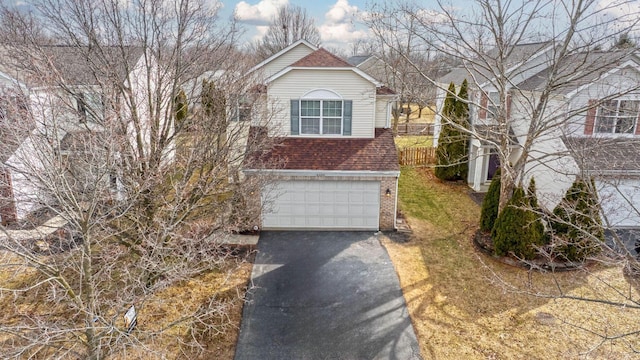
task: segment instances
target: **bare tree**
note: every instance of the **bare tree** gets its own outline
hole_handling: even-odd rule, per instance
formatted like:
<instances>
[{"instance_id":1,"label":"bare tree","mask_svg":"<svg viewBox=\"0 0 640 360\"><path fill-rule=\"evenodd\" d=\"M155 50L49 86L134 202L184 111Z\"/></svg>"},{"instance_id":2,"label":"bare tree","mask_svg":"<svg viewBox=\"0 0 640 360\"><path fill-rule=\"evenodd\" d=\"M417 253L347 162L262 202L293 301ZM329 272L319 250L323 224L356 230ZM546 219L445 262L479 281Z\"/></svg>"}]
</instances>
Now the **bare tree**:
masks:
<instances>
[{"instance_id":1,"label":"bare tree","mask_svg":"<svg viewBox=\"0 0 640 360\"><path fill-rule=\"evenodd\" d=\"M601 194L599 203L595 204L605 227L613 230L614 224L603 209L624 204L625 211L638 215L637 200L624 191L628 177L633 176L634 168L617 167L611 163L621 155L637 151L638 147L628 136L625 141L613 138L614 132L632 134L636 121L631 119L631 125L619 124L618 130L609 127L610 138L598 139L592 127L600 121L603 132L607 131L606 111L616 105L616 114L622 99L632 99L629 118L636 119L639 109L632 104L637 99L640 88L638 73L634 71L625 72L627 81L617 77L608 78L615 69L635 58L632 47L599 52L614 38L625 39L627 34L636 30L638 14L632 2L623 1L604 4L596 1L540 1L518 2L495 0L477 0L464 9L440 1L437 9L426 9L414 3L397 1L393 6L371 8L371 23L379 34L409 33L415 47L435 51L459 62L457 85L466 77L472 88L469 101L474 121L470 130L457 126L455 120L442 117L442 121L467 132L483 146L491 147L498 157L501 174L499 210L506 207L516 187L525 189L533 177L540 193L556 194L540 200L540 208L529 205L531 209L580 233L581 243L553 238L549 247L538 249L540 254L552 257L552 247L572 246L597 247L600 251L589 258L610 264L638 269L638 258L614 231L607 242L601 242L596 233L550 214L575 178L590 179L595 176L596 182L584 181L592 194L597 181L620 184L608 194ZM551 298L565 298L637 309L640 303L634 292L621 289L616 299L594 296L573 296L560 286L554 294L543 294L510 283L510 289ZM400 42L387 35L378 37L422 77L444 94L452 77L444 81L433 76L412 58L405 41ZM605 341L637 334L636 329L624 334L600 334ZM586 92L581 99L573 98L568 88ZM615 196L624 200L607 204ZM597 120L595 114L605 114ZM614 286L605 280L604 286Z\"/></svg>"},{"instance_id":2,"label":"bare tree","mask_svg":"<svg viewBox=\"0 0 640 360\"><path fill-rule=\"evenodd\" d=\"M500 205L500 209L504 208L516 184L525 184L532 150L540 138L566 125L573 115L586 112L587 108L574 109L570 112L549 112L549 101L559 88L584 81L628 55L623 52L609 58L589 59L595 45L602 44L615 35L625 33L629 28L621 29L619 25L633 26L632 15L614 19L600 16L610 8L598 8L594 1L582 1L557 7L547 2L529 2L525 5L499 1L478 0L463 14L456 13L457 8L441 2L436 10L423 9L412 3L400 2L394 7L372 8L370 23L378 34L404 34L401 41L389 36L378 36L381 40L410 66L421 77L445 93L448 82L442 83L412 58L410 48L443 54L460 62L468 80L475 88L471 102L481 111L489 111L496 127L488 134L474 133L475 137L494 144L498 150L503 178ZM518 54L517 44L539 42L538 51L547 46L553 49L549 58L543 62L548 71L533 95L518 86L525 74L531 75L542 67L515 66L526 61L525 54ZM528 119L512 119L506 115L513 94L519 95ZM514 127L525 127L515 134L523 139L521 146L514 148L511 144ZM553 19L553 24L564 24L560 27L544 27L542 19ZM487 87L498 96L487 100ZM618 91L622 93L634 90L628 88Z\"/></svg>"},{"instance_id":3,"label":"bare tree","mask_svg":"<svg viewBox=\"0 0 640 360\"><path fill-rule=\"evenodd\" d=\"M308 15L303 7L292 5L286 5L279 8L277 14L272 20L266 33L263 38L255 43L251 47L251 51L255 53L259 60L263 60L283 49L294 42L303 39L314 45L319 45L320 41L320 35L313 18Z\"/></svg>"},{"instance_id":4,"label":"bare tree","mask_svg":"<svg viewBox=\"0 0 640 360\"><path fill-rule=\"evenodd\" d=\"M406 116L404 121L408 124L412 109L411 104L419 104L421 114L425 104L434 102L435 90L424 77L425 74L432 79L433 75L430 71L432 67L430 46L419 38L416 34L418 24L415 20L408 18L404 21L391 17L387 18L383 21L375 14L385 14L393 11L392 4L385 2L372 6L371 15L365 22L373 33L376 46L376 53L387 65L384 73L377 76L399 94L398 102L392 111L394 133L398 133L398 126L402 115ZM417 67L422 72L416 72Z\"/></svg>"},{"instance_id":5,"label":"bare tree","mask_svg":"<svg viewBox=\"0 0 640 360\"><path fill-rule=\"evenodd\" d=\"M251 226L259 209L249 208L248 194L259 193L260 177L236 182L244 158L268 145L248 140L249 125L264 125L269 115L250 111L251 119L239 116L237 105L251 106L248 85L243 76L248 67L235 49L235 28L216 22L217 9L205 1L151 2L44 0L34 2L40 26L56 45L42 45L40 32L33 34L30 19L5 8L2 34L6 37L2 65L16 78L2 87L5 94L15 92L26 102L14 102L12 116L3 117L0 151L3 171L12 177L13 199L24 211L44 208L67 225L45 239L32 232L25 236L0 228L2 259L0 289L5 310L0 326L3 357L76 358L97 359L128 356L160 358L206 354L205 338L229 328L228 305L239 298L233 288L228 295L217 289L189 308L186 303L176 317L152 313L157 303L171 301L162 297L162 290L200 275L230 272L221 243L227 232ZM121 317L132 304L145 317L134 330Z\"/></svg>"}]
</instances>

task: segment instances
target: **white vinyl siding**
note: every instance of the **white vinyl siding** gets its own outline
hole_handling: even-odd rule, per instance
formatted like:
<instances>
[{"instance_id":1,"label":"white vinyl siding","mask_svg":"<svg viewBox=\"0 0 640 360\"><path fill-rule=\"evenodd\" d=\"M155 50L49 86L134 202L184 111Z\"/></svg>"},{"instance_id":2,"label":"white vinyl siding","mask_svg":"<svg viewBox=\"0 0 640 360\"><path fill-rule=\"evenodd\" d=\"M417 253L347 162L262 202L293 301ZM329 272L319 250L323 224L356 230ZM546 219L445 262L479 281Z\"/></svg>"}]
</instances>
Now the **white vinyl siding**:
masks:
<instances>
[{"instance_id":1,"label":"white vinyl siding","mask_svg":"<svg viewBox=\"0 0 640 360\"><path fill-rule=\"evenodd\" d=\"M388 122L389 114L388 103L388 99L380 98L376 100L375 124L375 128L383 128L387 126Z\"/></svg>"},{"instance_id":2,"label":"white vinyl siding","mask_svg":"<svg viewBox=\"0 0 640 360\"><path fill-rule=\"evenodd\" d=\"M263 201L267 203L263 215L263 229L295 229L299 228L308 229L333 230L377 230L379 226L380 198L380 181L329 181L294 180L277 182L270 191L263 193Z\"/></svg>"},{"instance_id":3,"label":"white vinyl siding","mask_svg":"<svg viewBox=\"0 0 640 360\"><path fill-rule=\"evenodd\" d=\"M640 180L624 179L611 179L607 180L596 180L595 183L602 206L603 215L608 223L615 227L636 227L640 226L640 213L637 204L640 203Z\"/></svg>"},{"instance_id":4,"label":"white vinyl siding","mask_svg":"<svg viewBox=\"0 0 640 360\"><path fill-rule=\"evenodd\" d=\"M263 78L267 78L280 71L313 52L313 50L303 44L300 44L297 46L266 64L264 66L261 70Z\"/></svg>"},{"instance_id":5,"label":"white vinyl siding","mask_svg":"<svg viewBox=\"0 0 640 360\"><path fill-rule=\"evenodd\" d=\"M278 131L290 136L290 99L298 99L314 89L327 89L335 92L343 99L348 99L353 101L351 137L370 138L374 137L375 119L375 85L350 70L330 70L296 69L273 81L269 87L269 101L273 103L278 110L274 116L274 123Z\"/></svg>"},{"instance_id":6,"label":"white vinyl siding","mask_svg":"<svg viewBox=\"0 0 640 360\"><path fill-rule=\"evenodd\" d=\"M612 94L627 93L623 99L640 100L640 95L629 89L637 89L637 85L640 80L640 74L637 70L629 68L624 68L617 73L611 74L601 81L582 89L571 97L568 108L574 111L584 109L584 111L568 120L565 133L571 136L585 136L585 131L586 109L590 100L597 99L605 99ZM593 131L593 135L603 136L607 137L630 136L622 133L598 133L594 125Z\"/></svg>"}]
</instances>

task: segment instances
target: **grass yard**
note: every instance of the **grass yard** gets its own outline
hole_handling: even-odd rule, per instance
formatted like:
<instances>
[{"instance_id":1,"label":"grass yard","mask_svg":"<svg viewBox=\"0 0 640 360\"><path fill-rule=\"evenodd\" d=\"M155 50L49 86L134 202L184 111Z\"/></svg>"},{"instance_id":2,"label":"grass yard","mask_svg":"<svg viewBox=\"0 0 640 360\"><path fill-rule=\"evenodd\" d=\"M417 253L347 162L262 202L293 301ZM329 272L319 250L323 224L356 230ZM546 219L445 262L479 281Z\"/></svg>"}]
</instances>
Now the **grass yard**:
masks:
<instances>
[{"instance_id":1,"label":"grass yard","mask_svg":"<svg viewBox=\"0 0 640 360\"><path fill-rule=\"evenodd\" d=\"M394 138L396 145L398 149L408 148L423 147L433 147L433 136L411 135L407 135L405 136L398 136Z\"/></svg>"},{"instance_id":2,"label":"grass yard","mask_svg":"<svg viewBox=\"0 0 640 360\"><path fill-rule=\"evenodd\" d=\"M420 113L418 104L412 103L410 106L411 112L409 116L409 122L424 122L433 123L435 116L434 105L424 107ZM405 121L406 117L406 113L404 111L400 116L401 121ZM402 106L406 109L407 105Z\"/></svg>"},{"instance_id":3,"label":"grass yard","mask_svg":"<svg viewBox=\"0 0 640 360\"><path fill-rule=\"evenodd\" d=\"M630 295L638 299L637 290L626 281L620 267L593 266L581 271L550 274L531 272L499 263L475 251L471 239L477 227L480 209L468 196L466 185L444 184L434 177L431 170L404 168L400 180L400 206L413 230L412 239L406 243L399 243L386 239L384 243L396 267L424 358L433 359L637 359L640 348L639 334L613 339L617 335L640 330L637 310L592 302L546 297L547 294L558 294L559 287L569 295L619 300L621 296ZM606 335L613 338L605 339L599 335Z\"/></svg>"},{"instance_id":4,"label":"grass yard","mask_svg":"<svg viewBox=\"0 0 640 360\"><path fill-rule=\"evenodd\" d=\"M243 301L250 277L252 266L251 254L229 257L220 270L207 272L183 282L176 283L150 296L141 307L136 303L139 323L135 331L144 331L140 346L127 348L126 353L109 354L108 359L142 359L157 358L156 354L150 354L148 349L153 349L173 359L208 359L233 360L242 314ZM15 295L6 291L0 293L0 306L7 311L0 312L0 330L28 315L35 318L46 317L54 321L56 316L72 316L72 312L62 305L54 312L50 306L52 302L45 303L41 297L50 295L45 291L32 291ZM33 283L33 278L40 275L23 268L6 265L0 268L0 287L9 286L18 286L26 282ZM201 323L187 321L169 329L165 328L186 314L190 314L209 306L216 306L221 312L216 316L206 319L207 325L216 325L216 330L204 329ZM13 255L3 251L0 255L0 264L16 264L22 262ZM8 332L0 331L0 345L6 341L15 341ZM113 313L114 319L118 319L118 326L124 327L121 317L123 309L118 309L120 313ZM194 337L198 340L203 348L186 346Z\"/></svg>"}]
</instances>

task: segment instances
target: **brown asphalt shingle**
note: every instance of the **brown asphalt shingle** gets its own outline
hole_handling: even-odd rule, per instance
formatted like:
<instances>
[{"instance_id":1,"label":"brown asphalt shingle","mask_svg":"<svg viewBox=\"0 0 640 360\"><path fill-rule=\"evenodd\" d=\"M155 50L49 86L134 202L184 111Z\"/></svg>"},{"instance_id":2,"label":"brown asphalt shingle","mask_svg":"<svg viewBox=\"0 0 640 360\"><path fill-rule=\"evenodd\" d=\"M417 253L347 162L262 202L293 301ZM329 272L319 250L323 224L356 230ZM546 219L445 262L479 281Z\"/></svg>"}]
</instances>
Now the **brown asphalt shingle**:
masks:
<instances>
[{"instance_id":1,"label":"brown asphalt shingle","mask_svg":"<svg viewBox=\"0 0 640 360\"><path fill-rule=\"evenodd\" d=\"M376 128L375 133L375 138L319 138L291 137L285 138L268 153L261 156L258 162L265 164L285 164L283 165L265 165L264 168L272 169L297 170L328 170L351 171L399 171L398 158L391 129Z\"/></svg>"},{"instance_id":2,"label":"brown asphalt shingle","mask_svg":"<svg viewBox=\"0 0 640 360\"><path fill-rule=\"evenodd\" d=\"M349 68L354 67L344 60L322 48L321 48L295 62L290 66L295 67L345 67Z\"/></svg>"}]
</instances>

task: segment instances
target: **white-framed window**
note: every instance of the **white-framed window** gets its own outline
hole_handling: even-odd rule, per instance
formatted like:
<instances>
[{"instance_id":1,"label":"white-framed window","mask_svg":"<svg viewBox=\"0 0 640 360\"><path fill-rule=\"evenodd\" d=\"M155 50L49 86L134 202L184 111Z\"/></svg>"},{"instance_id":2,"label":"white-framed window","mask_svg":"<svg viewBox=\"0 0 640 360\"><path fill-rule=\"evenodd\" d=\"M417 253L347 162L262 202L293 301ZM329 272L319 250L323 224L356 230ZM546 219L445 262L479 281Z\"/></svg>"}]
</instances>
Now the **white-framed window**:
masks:
<instances>
[{"instance_id":1,"label":"white-framed window","mask_svg":"<svg viewBox=\"0 0 640 360\"><path fill-rule=\"evenodd\" d=\"M597 111L595 129L595 133L628 134L633 134L635 130L640 106L640 100L628 100L614 99L605 101L598 107Z\"/></svg>"},{"instance_id":2,"label":"white-framed window","mask_svg":"<svg viewBox=\"0 0 640 360\"><path fill-rule=\"evenodd\" d=\"M351 136L352 122L353 100L345 100L337 93L331 90L325 89L315 89L308 92L298 99L291 99L290 116L290 134L295 136L298 135L310 135Z\"/></svg>"},{"instance_id":3,"label":"white-framed window","mask_svg":"<svg viewBox=\"0 0 640 360\"><path fill-rule=\"evenodd\" d=\"M342 134L343 114L343 100L300 100L300 133L304 135L307 134L315 134L338 135Z\"/></svg>"},{"instance_id":4,"label":"white-framed window","mask_svg":"<svg viewBox=\"0 0 640 360\"><path fill-rule=\"evenodd\" d=\"M494 119L497 117L498 111L498 106L500 106L500 96L498 92L488 92L487 97L488 97L487 106L487 119Z\"/></svg>"},{"instance_id":5,"label":"white-framed window","mask_svg":"<svg viewBox=\"0 0 640 360\"><path fill-rule=\"evenodd\" d=\"M86 122L88 118L91 121L96 121L104 119L104 109L105 111L104 100L102 95L96 92L79 92L74 95L75 100L76 104L76 110L80 118L80 122Z\"/></svg>"}]
</instances>

